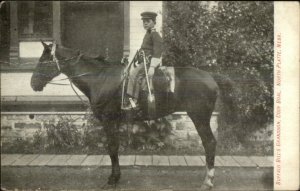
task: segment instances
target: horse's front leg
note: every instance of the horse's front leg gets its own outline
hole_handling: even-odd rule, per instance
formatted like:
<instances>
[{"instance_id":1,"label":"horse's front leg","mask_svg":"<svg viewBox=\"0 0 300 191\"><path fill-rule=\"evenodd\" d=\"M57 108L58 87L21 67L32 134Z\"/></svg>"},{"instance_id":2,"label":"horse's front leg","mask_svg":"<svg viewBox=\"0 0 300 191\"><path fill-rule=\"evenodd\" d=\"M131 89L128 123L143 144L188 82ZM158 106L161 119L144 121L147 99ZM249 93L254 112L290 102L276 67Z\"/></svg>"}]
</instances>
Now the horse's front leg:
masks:
<instances>
[{"instance_id":1,"label":"horse's front leg","mask_svg":"<svg viewBox=\"0 0 300 191\"><path fill-rule=\"evenodd\" d=\"M110 156L111 160L112 167L112 171L107 183L109 185L113 185L115 186L118 182L120 178L121 174L120 170L118 154L119 144L119 140L118 133L119 123L117 122L106 122L104 128L106 134L108 143L107 148L107 150Z\"/></svg>"}]
</instances>

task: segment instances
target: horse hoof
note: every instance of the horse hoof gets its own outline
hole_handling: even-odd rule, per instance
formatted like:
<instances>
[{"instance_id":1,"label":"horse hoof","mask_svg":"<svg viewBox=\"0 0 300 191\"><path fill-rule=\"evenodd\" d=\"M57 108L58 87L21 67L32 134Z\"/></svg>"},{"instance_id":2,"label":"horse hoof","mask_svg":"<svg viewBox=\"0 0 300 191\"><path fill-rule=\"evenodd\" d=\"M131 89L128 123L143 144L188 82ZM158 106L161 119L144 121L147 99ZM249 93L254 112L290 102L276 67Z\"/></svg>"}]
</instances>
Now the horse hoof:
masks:
<instances>
[{"instance_id":1,"label":"horse hoof","mask_svg":"<svg viewBox=\"0 0 300 191\"><path fill-rule=\"evenodd\" d=\"M202 184L200 188L201 191L207 191L212 189L213 187L209 185L205 184Z\"/></svg>"},{"instance_id":2,"label":"horse hoof","mask_svg":"<svg viewBox=\"0 0 300 191\"><path fill-rule=\"evenodd\" d=\"M116 184L111 184L107 183L105 184L100 188L103 190L115 190L116 188Z\"/></svg>"},{"instance_id":3,"label":"horse hoof","mask_svg":"<svg viewBox=\"0 0 300 191\"><path fill-rule=\"evenodd\" d=\"M105 190L115 190L117 188L117 184L120 178L120 175L111 175L108 179L107 183L102 186L102 189Z\"/></svg>"},{"instance_id":4,"label":"horse hoof","mask_svg":"<svg viewBox=\"0 0 300 191\"><path fill-rule=\"evenodd\" d=\"M115 185L119 182L121 175L119 174L115 175L111 175L108 179L108 183L106 184Z\"/></svg>"}]
</instances>

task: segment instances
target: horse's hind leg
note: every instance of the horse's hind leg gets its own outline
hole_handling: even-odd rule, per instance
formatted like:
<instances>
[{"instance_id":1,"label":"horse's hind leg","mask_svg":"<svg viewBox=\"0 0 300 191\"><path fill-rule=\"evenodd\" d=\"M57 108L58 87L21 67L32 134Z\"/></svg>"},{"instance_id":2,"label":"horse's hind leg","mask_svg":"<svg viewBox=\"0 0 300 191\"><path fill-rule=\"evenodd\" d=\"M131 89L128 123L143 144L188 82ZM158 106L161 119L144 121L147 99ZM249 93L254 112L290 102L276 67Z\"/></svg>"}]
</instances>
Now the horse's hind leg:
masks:
<instances>
[{"instance_id":1,"label":"horse's hind leg","mask_svg":"<svg viewBox=\"0 0 300 191\"><path fill-rule=\"evenodd\" d=\"M210 120L212 112L213 111L206 111L202 108L203 109L200 114L200 112L188 112L188 114L192 120L196 128L198 133L200 136L205 150L206 156L206 163L207 171L205 179L203 185L203 187L207 187L209 188L213 187L213 183L212 183L214 176L214 165L216 146L216 140L212 132L210 125Z\"/></svg>"}]
</instances>

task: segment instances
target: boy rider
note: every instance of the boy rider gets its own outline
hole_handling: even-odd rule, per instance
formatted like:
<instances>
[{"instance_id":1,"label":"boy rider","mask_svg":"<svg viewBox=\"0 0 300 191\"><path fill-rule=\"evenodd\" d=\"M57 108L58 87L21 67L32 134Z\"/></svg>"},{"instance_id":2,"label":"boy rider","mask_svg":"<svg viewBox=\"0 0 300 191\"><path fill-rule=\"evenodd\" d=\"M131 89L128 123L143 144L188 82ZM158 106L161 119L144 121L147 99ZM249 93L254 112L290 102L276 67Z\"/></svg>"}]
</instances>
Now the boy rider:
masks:
<instances>
[{"instance_id":1,"label":"boy rider","mask_svg":"<svg viewBox=\"0 0 300 191\"><path fill-rule=\"evenodd\" d=\"M140 51L141 50L143 50L145 54L146 58L147 58L151 57L150 64L150 66L148 70L148 75L151 89L152 87L152 78L154 74L155 68L161 65L162 46L162 39L159 33L155 30L156 18L157 14L153 12L143 12L141 14L143 22L143 26L146 31ZM131 73L128 82L127 93L131 100L132 104L128 103L123 109L132 109L136 107L140 89L140 85L142 85L137 81L140 79L141 75L145 75L145 71L144 66L143 64L139 64Z\"/></svg>"}]
</instances>

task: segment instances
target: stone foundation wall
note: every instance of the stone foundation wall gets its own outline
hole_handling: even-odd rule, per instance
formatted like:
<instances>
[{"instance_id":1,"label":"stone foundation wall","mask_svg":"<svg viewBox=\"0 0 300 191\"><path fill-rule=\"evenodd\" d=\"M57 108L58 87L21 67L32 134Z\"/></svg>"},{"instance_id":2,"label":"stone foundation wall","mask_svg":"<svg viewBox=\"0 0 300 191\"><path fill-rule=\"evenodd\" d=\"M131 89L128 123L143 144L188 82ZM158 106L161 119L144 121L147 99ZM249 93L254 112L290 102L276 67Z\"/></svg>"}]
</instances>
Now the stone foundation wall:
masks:
<instances>
[{"instance_id":1,"label":"stone foundation wall","mask_svg":"<svg viewBox=\"0 0 300 191\"><path fill-rule=\"evenodd\" d=\"M58 121L61 116L69 117L75 120L75 124L79 129L86 121L84 112L67 112L69 113L61 112L62 113L56 112L41 112L37 113L25 112L3 112L1 115L1 136L2 142L11 141L18 138L23 138L32 137L36 131L40 129L44 130L44 123L54 123ZM172 126L173 139L193 139L201 141L195 128L193 123L189 117L184 113L176 113L166 117ZM211 126L216 137L217 135L217 113L214 114L211 120Z\"/></svg>"},{"instance_id":2,"label":"stone foundation wall","mask_svg":"<svg viewBox=\"0 0 300 191\"><path fill-rule=\"evenodd\" d=\"M35 113L29 112L1 112L1 142L9 142L19 138L25 139L26 138L32 137L37 130L45 130L44 123L54 123L58 121L60 117L64 116L75 120L74 124L75 124L78 129L80 129L84 123L87 123L85 115L85 112L39 112ZM193 123L190 119L185 112L179 112L165 117L170 123L172 127L172 135L170 135L170 138L176 147L188 146L194 144L201 145L201 140L195 128ZM273 126L271 123L267 128L256 132L251 135L249 135L249 139L255 141L273 141ZM217 139L218 137L218 125L217 121L218 113L213 113L210 123L213 133Z\"/></svg>"}]
</instances>

